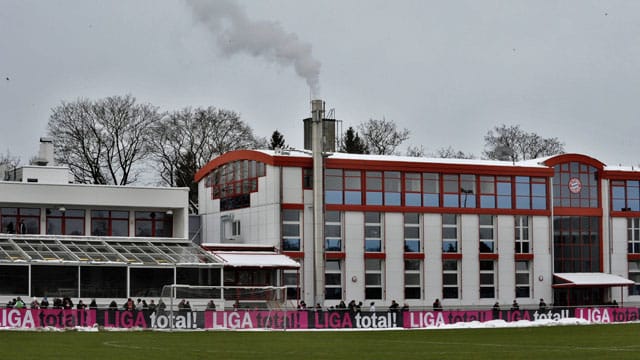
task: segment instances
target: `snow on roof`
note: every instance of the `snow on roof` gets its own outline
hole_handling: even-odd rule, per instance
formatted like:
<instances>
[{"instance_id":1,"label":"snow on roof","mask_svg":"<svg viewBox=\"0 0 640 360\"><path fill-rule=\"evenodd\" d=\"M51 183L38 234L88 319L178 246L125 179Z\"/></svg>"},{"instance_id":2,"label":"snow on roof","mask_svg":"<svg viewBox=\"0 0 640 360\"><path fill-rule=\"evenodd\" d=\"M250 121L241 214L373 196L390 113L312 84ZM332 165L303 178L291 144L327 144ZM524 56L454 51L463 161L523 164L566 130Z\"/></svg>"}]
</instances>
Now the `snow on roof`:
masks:
<instances>
[{"instance_id":1,"label":"snow on roof","mask_svg":"<svg viewBox=\"0 0 640 360\"><path fill-rule=\"evenodd\" d=\"M556 287L563 287L586 286L623 286L634 285L635 282L621 276L604 273L554 273L554 276L562 280L566 281L566 283L553 285Z\"/></svg>"},{"instance_id":2,"label":"snow on roof","mask_svg":"<svg viewBox=\"0 0 640 360\"><path fill-rule=\"evenodd\" d=\"M286 268L299 268L300 264L292 259L285 255L272 252L246 252L242 251L234 252L224 252L214 251L213 254L222 261L224 266L237 267Z\"/></svg>"}]
</instances>

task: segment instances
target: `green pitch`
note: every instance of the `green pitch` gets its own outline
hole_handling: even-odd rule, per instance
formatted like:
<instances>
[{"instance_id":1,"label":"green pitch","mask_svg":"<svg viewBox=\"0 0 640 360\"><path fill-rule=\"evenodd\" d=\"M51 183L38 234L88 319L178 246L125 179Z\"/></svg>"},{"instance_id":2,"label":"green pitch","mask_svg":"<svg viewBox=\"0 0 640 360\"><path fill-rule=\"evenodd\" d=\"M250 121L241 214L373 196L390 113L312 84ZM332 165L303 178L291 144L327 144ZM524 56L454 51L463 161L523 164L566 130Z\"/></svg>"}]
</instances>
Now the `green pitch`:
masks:
<instances>
[{"instance_id":1,"label":"green pitch","mask_svg":"<svg viewBox=\"0 0 640 360\"><path fill-rule=\"evenodd\" d=\"M289 331L260 331L246 332L236 331L164 332L142 331L108 332L44 332L0 331L0 349L3 359L172 359L325 359L335 360L346 359L549 359L640 359L640 344L637 340L640 332L640 324L619 325L563 326L530 328L441 330L379 331L321 331L311 332Z\"/></svg>"}]
</instances>

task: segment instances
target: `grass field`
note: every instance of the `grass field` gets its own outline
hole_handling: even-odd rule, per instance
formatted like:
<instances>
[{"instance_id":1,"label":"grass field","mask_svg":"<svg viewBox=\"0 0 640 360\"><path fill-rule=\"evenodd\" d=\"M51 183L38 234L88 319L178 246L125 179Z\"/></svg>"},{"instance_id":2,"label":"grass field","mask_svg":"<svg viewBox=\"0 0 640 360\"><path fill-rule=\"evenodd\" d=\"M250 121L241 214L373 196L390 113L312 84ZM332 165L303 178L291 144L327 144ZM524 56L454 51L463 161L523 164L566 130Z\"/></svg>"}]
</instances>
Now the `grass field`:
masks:
<instances>
[{"instance_id":1,"label":"grass field","mask_svg":"<svg viewBox=\"0 0 640 360\"><path fill-rule=\"evenodd\" d=\"M155 332L151 331L101 332L80 332L74 331L56 332L0 331L0 350L2 359L215 359L332 359L544 359L640 359L640 324L622 324L617 325L564 326L520 328L387 331L261 331Z\"/></svg>"}]
</instances>

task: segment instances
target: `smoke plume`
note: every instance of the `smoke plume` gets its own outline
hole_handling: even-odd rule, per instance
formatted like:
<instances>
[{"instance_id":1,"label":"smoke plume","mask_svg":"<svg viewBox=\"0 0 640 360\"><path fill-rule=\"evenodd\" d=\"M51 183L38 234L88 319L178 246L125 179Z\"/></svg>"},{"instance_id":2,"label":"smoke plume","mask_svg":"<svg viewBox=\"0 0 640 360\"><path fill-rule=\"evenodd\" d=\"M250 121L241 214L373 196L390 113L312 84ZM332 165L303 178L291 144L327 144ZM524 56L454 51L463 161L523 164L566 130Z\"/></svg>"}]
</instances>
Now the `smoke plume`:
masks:
<instances>
[{"instance_id":1,"label":"smoke plume","mask_svg":"<svg viewBox=\"0 0 640 360\"><path fill-rule=\"evenodd\" d=\"M230 56L241 53L264 59L285 66L293 65L297 75L305 79L313 97L319 95L319 76L321 63L313 57L311 45L302 41L293 33L286 32L279 23L270 21L254 21L249 19L243 8L233 1L227 0L187 0L197 21L203 23L216 38L217 45L224 54Z\"/></svg>"}]
</instances>

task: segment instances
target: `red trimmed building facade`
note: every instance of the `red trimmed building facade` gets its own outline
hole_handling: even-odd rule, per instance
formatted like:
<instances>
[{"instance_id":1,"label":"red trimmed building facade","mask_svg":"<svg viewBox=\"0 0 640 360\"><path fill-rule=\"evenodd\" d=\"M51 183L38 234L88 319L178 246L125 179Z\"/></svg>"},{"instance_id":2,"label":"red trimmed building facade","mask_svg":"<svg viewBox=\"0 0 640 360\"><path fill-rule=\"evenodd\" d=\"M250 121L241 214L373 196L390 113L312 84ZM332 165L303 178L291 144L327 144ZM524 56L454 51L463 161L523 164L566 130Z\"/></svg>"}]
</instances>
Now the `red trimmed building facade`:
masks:
<instances>
[{"instance_id":1,"label":"red trimmed building facade","mask_svg":"<svg viewBox=\"0 0 640 360\"><path fill-rule=\"evenodd\" d=\"M515 299L523 306L536 306L540 298L555 305L585 305L640 301L640 286L612 288L610 283L574 287L559 283L554 274L577 273L607 274L640 281L640 172L631 168L609 167L596 159L581 154L567 154L517 163L479 160L444 159L328 153L323 157L324 185L324 211L323 240L314 242L313 165L311 153L306 151L267 151L241 150L227 153L211 161L197 173L203 243L271 245L301 263L301 270L285 272L284 281L292 286L301 285L297 297L307 303L321 302L325 307L354 300L383 307L394 301L414 307L430 306L437 297L446 306L459 308L510 304Z\"/></svg>"}]
</instances>

